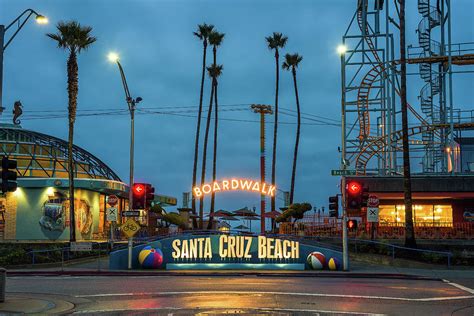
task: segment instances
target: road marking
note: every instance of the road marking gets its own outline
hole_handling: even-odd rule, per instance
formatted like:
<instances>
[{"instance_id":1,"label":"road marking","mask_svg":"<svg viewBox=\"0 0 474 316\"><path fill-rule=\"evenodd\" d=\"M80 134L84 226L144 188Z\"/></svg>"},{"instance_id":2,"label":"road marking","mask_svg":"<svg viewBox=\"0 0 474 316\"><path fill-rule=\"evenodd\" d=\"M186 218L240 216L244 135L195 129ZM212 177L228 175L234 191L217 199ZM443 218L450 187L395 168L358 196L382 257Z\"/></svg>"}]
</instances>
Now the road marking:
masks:
<instances>
[{"instance_id":1,"label":"road marking","mask_svg":"<svg viewBox=\"0 0 474 316\"><path fill-rule=\"evenodd\" d=\"M443 282L444 282L452 286L467 292L471 294L474 294L474 289L469 288L465 286L461 285L457 283L452 282L448 280L444 280L443 278Z\"/></svg>"},{"instance_id":2,"label":"road marking","mask_svg":"<svg viewBox=\"0 0 474 316\"><path fill-rule=\"evenodd\" d=\"M386 316L386 314L378 314L361 312L351 311L337 311L323 310L301 309L296 309L274 308L238 308L244 310L254 311L293 312L310 312L315 313L338 314L336 315L345 314L353 315L376 316ZM153 311L170 309L173 310L191 310L194 308L187 308L165 307L152 307L148 308L144 307L145 308L121 309L106 309L90 310L76 311L72 314L91 314L96 313L115 312L138 311ZM220 310L224 308L209 308L209 310ZM172 313L167 315L173 315ZM199 309L202 310L202 308Z\"/></svg>"},{"instance_id":3,"label":"road marking","mask_svg":"<svg viewBox=\"0 0 474 316\"><path fill-rule=\"evenodd\" d=\"M256 291L172 291L170 292L153 292L131 293L111 293L95 294L77 295L74 297L81 298L103 297L126 296L145 296L164 295L162 296L171 295L194 295L221 294L229 294L244 295L248 294L257 295L286 295L312 297L328 297L345 298L368 299L390 300L420 302L439 301L448 300L469 299L474 298L474 295L462 296L431 297L427 298L406 298L400 297L378 296L354 295L335 294L313 293L302 293L280 292L268 292L264 291L260 292Z\"/></svg>"}]
</instances>

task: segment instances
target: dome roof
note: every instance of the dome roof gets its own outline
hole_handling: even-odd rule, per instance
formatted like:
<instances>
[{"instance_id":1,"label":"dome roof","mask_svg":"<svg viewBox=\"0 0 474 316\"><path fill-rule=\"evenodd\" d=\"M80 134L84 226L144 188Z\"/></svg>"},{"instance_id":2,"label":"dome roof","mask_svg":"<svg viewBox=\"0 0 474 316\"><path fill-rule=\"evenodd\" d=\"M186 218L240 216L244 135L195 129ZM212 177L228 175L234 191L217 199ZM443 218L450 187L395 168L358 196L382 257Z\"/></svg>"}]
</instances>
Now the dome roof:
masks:
<instances>
[{"instance_id":1,"label":"dome roof","mask_svg":"<svg viewBox=\"0 0 474 316\"><path fill-rule=\"evenodd\" d=\"M55 137L40 133L23 129L21 127L9 124L0 124L0 155L8 156L18 161L17 172L19 177L56 178L67 178L68 142ZM75 178L106 179L110 180L121 181L117 174L99 159L87 151L75 145L73 147L73 158L75 162Z\"/></svg>"}]
</instances>

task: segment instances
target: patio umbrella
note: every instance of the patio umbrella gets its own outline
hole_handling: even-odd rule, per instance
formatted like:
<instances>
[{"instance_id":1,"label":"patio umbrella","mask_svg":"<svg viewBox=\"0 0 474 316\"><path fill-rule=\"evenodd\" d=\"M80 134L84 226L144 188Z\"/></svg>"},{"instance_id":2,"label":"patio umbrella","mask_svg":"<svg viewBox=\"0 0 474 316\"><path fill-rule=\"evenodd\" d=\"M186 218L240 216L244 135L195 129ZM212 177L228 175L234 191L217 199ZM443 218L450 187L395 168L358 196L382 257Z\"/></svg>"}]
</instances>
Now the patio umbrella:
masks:
<instances>
[{"instance_id":1,"label":"patio umbrella","mask_svg":"<svg viewBox=\"0 0 474 316\"><path fill-rule=\"evenodd\" d=\"M237 216L256 216L254 217L258 216L255 212L249 209L247 208L249 207L246 207L239 209L233 212L234 215Z\"/></svg>"},{"instance_id":2,"label":"patio umbrella","mask_svg":"<svg viewBox=\"0 0 474 316\"><path fill-rule=\"evenodd\" d=\"M244 225L240 225L236 227L233 229L240 230L246 230L250 228Z\"/></svg>"},{"instance_id":3,"label":"patio umbrella","mask_svg":"<svg viewBox=\"0 0 474 316\"><path fill-rule=\"evenodd\" d=\"M267 211L264 215L264 217L269 218L275 218L279 216L280 214L281 216L281 213L275 210L274 211L268 212Z\"/></svg>"},{"instance_id":4,"label":"patio umbrella","mask_svg":"<svg viewBox=\"0 0 474 316\"><path fill-rule=\"evenodd\" d=\"M234 213L230 211L226 211L221 209L222 210L217 210L219 211L214 212L214 217L231 216L235 215L234 214Z\"/></svg>"}]
</instances>

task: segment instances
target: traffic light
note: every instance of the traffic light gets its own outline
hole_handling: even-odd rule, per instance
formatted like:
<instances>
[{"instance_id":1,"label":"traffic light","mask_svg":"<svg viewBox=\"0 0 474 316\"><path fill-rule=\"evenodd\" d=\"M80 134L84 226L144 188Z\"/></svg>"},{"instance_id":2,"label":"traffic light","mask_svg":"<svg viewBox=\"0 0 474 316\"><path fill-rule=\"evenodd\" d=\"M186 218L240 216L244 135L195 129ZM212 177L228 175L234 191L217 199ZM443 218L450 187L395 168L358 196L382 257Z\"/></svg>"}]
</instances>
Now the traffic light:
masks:
<instances>
[{"instance_id":1,"label":"traffic light","mask_svg":"<svg viewBox=\"0 0 474 316\"><path fill-rule=\"evenodd\" d=\"M363 186L365 187L362 188L361 197L361 206L363 207L367 207L368 203L369 195L369 191L368 187Z\"/></svg>"},{"instance_id":2,"label":"traffic light","mask_svg":"<svg viewBox=\"0 0 474 316\"><path fill-rule=\"evenodd\" d=\"M17 168L17 161L8 159L5 155L2 159L2 169L1 173L2 183L1 189L3 193L16 191L17 187L17 173L15 169Z\"/></svg>"},{"instance_id":3,"label":"traffic light","mask_svg":"<svg viewBox=\"0 0 474 316\"><path fill-rule=\"evenodd\" d=\"M153 205L151 205L154 199L154 195L155 189L151 184L146 184L145 187L145 207L148 208L152 206Z\"/></svg>"},{"instance_id":4,"label":"traffic light","mask_svg":"<svg viewBox=\"0 0 474 316\"><path fill-rule=\"evenodd\" d=\"M348 219L347 226L349 231L357 231L358 224L357 220L351 219L349 221Z\"/></svg>"},{"instance_id":5,"label":"traffic light","mask_svg":"<svg viewBox=\"0 0 474 316\"><path fill-rule=\"evenodd\" d=\"M145 208L145 204L146 188L145 184L139 183L135 183L132 188L133 192L132 191L133 196L132 209L135 210L139 209L143 209Z\"/></svg>"},{"instance_id":6,"label":"traffic light","mask_svg":"<svg viewBox=\"0 0 474 316\"><path fill-rule=\"evenodd\" d=\"M362 188L361 184L355 181L350 181L346 186L346 208L350 210L360 210L362 202L361 196L362 192Z\"/></svg>"},{"instance_id":7,"label":"traffic light","mask_svg":"<svg viewBox=\"0 0 474 316\"><path fill-rule=\"evenodd\" d=\"M155 190L153 186L151 184L145 183L135 183L133 186L133 196L132 209L145 209L151 207L151 204L154 199L154 194Z\"/></svg>"},{"instance_id":8,"label":"traffic light","mask_svg":"<svg viewBox=\"0 0 474 316\"><path fill-rule=\"evenodd\" d=\"M330 196L329 199L329 216L332 217L338 217L338 197L337 195L335 196Z\"/></svg>"}]
</instances>

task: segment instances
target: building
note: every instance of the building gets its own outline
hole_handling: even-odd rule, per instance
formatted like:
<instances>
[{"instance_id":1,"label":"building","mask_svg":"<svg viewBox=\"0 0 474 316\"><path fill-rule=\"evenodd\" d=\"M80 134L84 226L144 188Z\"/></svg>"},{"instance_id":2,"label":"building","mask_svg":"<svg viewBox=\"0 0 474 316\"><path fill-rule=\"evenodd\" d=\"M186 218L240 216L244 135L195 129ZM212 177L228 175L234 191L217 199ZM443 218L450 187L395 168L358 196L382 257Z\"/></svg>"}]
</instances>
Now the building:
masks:
<instances>
[{"instance_id":1,"label":"building","mask_svg":"<svg viewBox=\"0 0 474 316\"><path fill-rule=\"evenodd\" d=\"M69 228L70 222L68 192L69 185L67 167L67 142L58 138L40 133L23 129L19 126L7 124L0 124L0 154L7 156L11 159L17 160L18 188L15 192L10 192L0 197L0 240L9 241L54 241L69 240ZM75 162L75 206L76 240L99 240L108 238L110 231L110 223L106 219L107 199L108 195L115 195L119 197L117 208L120 216L122 210L128 209L128 186L121 180L117 174L98 158L78 146L73 146L73 158ZM162 206L176 205L176 198L156 195L154 200ZM117 224L121 224L121 216L118 217ZM141 220L146 224L146 218Z\"/></svg>"}]
</instances>

